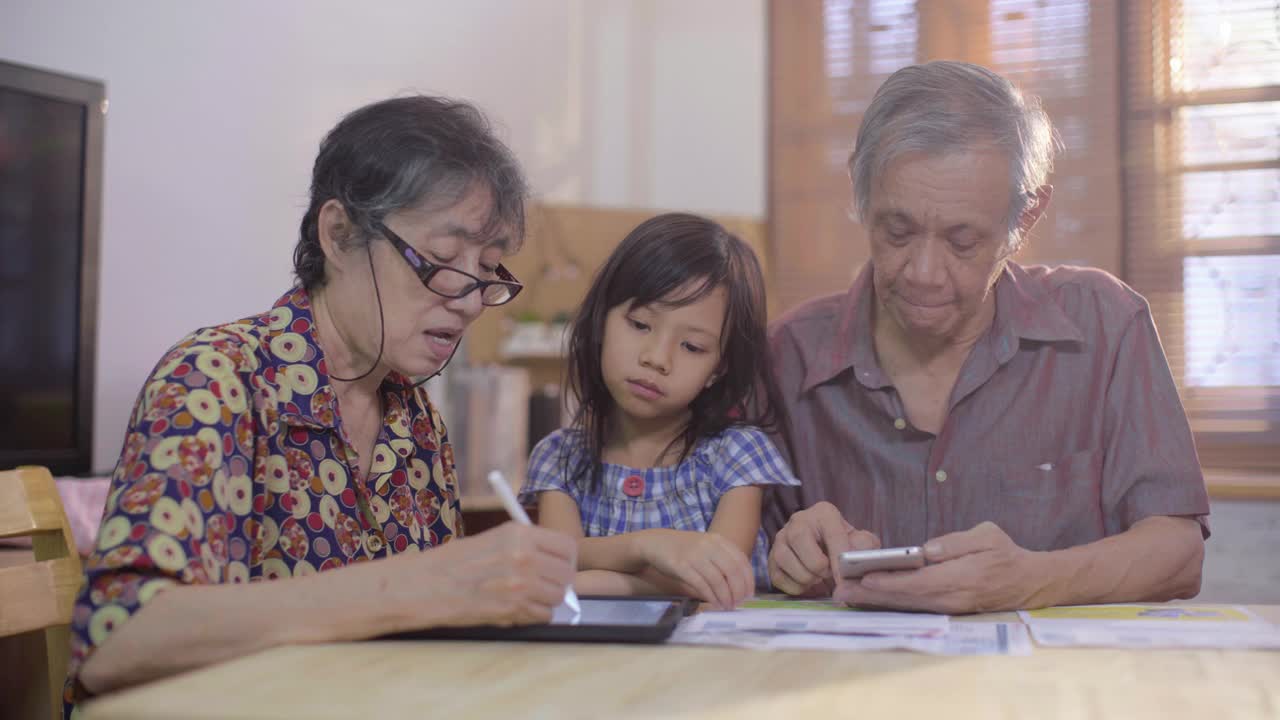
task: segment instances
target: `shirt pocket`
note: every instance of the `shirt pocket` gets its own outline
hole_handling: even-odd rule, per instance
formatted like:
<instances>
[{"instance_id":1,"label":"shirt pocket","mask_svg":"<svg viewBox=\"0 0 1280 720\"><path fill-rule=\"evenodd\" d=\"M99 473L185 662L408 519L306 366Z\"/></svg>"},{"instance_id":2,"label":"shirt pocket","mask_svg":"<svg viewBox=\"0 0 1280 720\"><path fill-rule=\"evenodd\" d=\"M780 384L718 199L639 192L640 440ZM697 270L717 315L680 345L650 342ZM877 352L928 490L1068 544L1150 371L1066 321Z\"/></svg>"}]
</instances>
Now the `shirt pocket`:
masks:
<instances>
[{"instance_id":1,"label":"shirt pocket","mask_svg":"<svg viewBox=\"0 0 1280 720\"><path fill-rule=\"evenodd\" d=\"M1098 540L1104 535L1101 498L1103 451L1088 449L1036 464L1022 462L1001 464L994 474L998 475L1004 521L998 523L1022 547L1033 550L1059 549Z\"/></svg>"},{"instance_id":2,"label":"shirt pocket","mask_svg":"<svg viewBox=\"0 0 1280 720\"><path fill-rule=\"evenodd\" d=\"M1097 450L1082 450L1055 461L1047 461L1036 465L1020 463L1001 463L1000 474L1002 493L1010 496L1034 498L1067 494L1074 494L1083 488L1095 493L1100 487L1102 452Z\"/></svg>"}]
</instances>

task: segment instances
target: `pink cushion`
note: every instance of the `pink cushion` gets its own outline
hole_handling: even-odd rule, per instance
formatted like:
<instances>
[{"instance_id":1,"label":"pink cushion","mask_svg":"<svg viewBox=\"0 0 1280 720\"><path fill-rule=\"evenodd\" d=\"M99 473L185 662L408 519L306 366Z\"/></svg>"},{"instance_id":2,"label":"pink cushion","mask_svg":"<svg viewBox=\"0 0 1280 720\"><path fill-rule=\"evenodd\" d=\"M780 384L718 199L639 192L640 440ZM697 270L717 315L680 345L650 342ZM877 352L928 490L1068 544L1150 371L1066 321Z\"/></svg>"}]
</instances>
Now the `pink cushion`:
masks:
<instances>
[{"instance_id":1,"label":"pink cushion","mask_svg":"<svg viewBox=\"0 0 1280 720\"><path fill-rule=\"evenodd\" d=\"M79 555L88 555L95 546L97 533L101 522L110 483L110 477L93 478L54 478L72 531ZM0 544L24 547L30 547L30 538L11 538L0 540Z\"/></svg>"}]
</instances>

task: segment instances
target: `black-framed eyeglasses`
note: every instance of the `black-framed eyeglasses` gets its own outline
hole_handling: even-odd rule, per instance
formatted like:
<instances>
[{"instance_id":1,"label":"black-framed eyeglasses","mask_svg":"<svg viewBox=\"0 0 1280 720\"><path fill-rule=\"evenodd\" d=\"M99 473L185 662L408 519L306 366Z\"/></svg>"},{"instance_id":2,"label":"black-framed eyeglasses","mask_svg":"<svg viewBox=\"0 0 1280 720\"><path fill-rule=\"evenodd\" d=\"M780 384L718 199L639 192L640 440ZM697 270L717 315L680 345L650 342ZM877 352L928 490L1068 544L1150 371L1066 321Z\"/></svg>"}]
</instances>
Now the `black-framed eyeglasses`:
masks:
<instances>
[{"instance_id":1,"label":"black-framed eyeglasses","mask_svg":"<svg viewBox=\"0 0 1280 720\"><path fill-rule=\"evenodd\" d=\"M500 263L494 271L499 280L483 280L469 273L449 266L432 263L425 259L404 240L382 223L378 223L377 227L397 249L398 253L411 267L428 290L447 298L461 298L477 290L481 293L482 304L486 306L498 306L508 303L517 296L524 286Z\"/></svg>"}]
</instances>

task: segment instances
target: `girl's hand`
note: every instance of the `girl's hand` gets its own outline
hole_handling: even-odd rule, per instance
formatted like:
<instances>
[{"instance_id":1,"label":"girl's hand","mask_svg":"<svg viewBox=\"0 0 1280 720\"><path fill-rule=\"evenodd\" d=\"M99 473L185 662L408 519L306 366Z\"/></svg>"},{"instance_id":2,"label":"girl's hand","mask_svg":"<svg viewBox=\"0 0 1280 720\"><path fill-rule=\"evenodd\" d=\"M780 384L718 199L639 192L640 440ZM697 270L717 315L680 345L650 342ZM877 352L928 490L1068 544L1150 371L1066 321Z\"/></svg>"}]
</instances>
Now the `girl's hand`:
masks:
<instances>
[{"instance_id":1,"label":"girl's hand","mask_svg":"<svg viewBox=\"0 0 1280 720\"><path fill-rule=\"evenodd\" d=\"M690 595L714 605L719 609L734 609L753 594L754 577L750 561L741 550L721 535L710 532L697 532L666 529L650 529L635 533L641 556L653 569L678 581L688 589Z\"/></svg>"},{"instance_id":2,"label":"girl's hand","mask_svg":"<svg viewBox=\"0 0 1280 720\"><path fill-rule=\"evenodd\" d=\"M419 553L400 555L393 561L401 563L395 592L407 592L400 605L412 614L404 619L408 629L436 625L464 626L484 624L504 626L549 622L554 608L561 603L576 574L576 540L551 530L509 522L492 530Z\"/></svg>"}]
</instances>

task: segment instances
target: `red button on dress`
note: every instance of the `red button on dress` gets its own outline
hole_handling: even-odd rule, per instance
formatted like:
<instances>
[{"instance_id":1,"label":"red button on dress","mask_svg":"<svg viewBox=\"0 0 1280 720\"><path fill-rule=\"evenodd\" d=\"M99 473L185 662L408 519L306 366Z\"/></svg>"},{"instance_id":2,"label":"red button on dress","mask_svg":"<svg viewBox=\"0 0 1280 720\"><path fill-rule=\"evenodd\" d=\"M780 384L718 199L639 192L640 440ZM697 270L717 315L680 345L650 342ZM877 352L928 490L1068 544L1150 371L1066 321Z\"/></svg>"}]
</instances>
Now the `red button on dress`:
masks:
<instances>
[{"instance_id":1,"label":"red button on dress","mask_svg":"<svg viewBox=\"0 0 1280 720\"><path fill-rule=\"evenodd\" d=\"M624 480L622 487L624 494L630 497L638 497L643 495L645 486L644 479L638 475L631 475Z\"/></svg>"}]
</instances>

